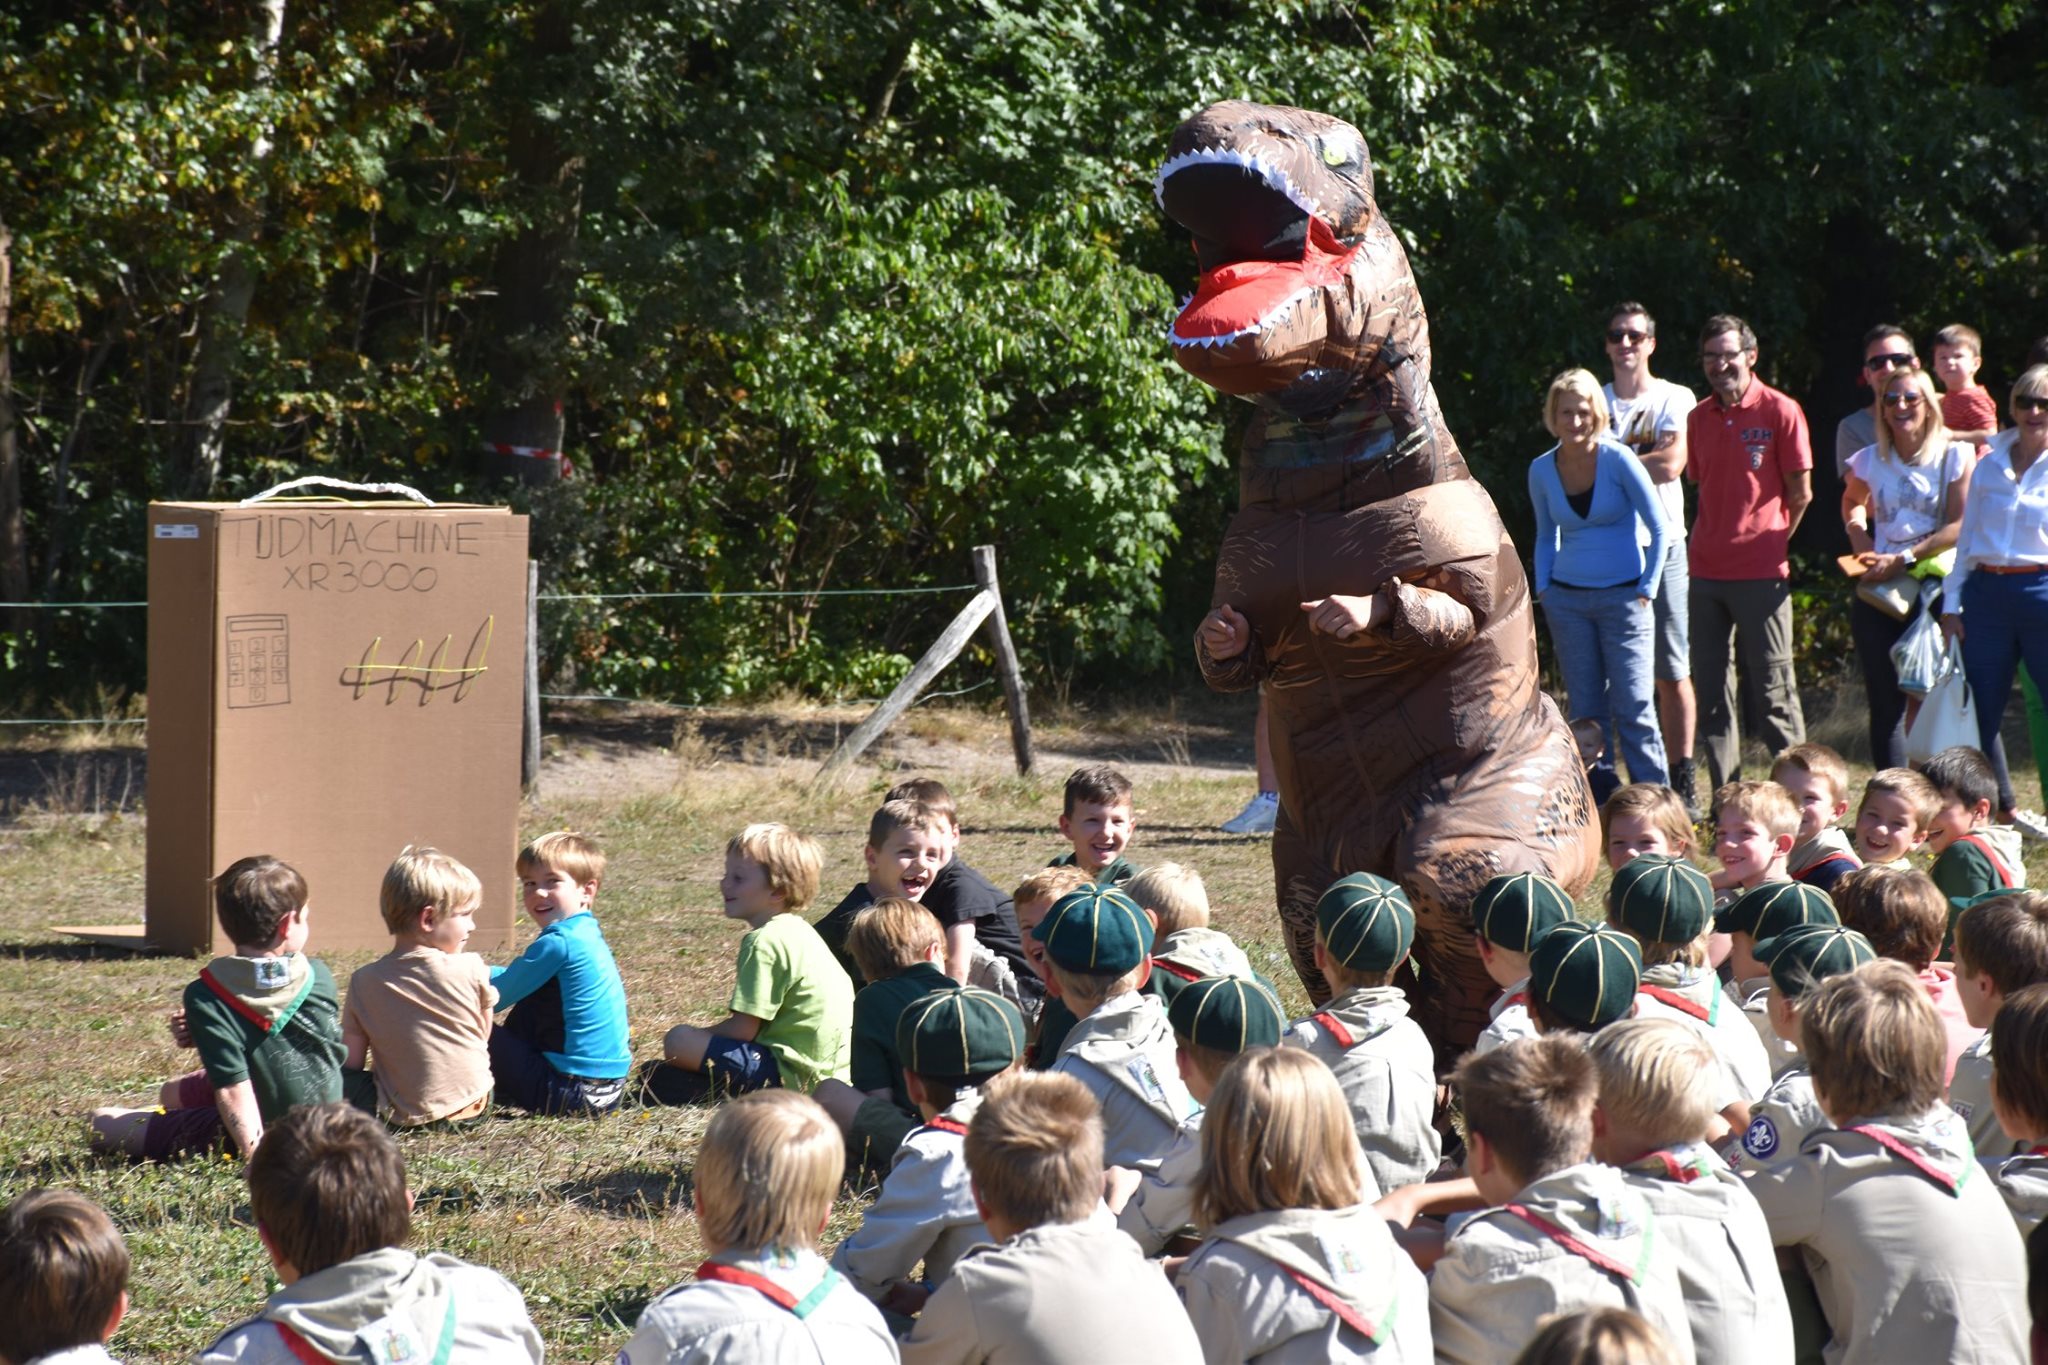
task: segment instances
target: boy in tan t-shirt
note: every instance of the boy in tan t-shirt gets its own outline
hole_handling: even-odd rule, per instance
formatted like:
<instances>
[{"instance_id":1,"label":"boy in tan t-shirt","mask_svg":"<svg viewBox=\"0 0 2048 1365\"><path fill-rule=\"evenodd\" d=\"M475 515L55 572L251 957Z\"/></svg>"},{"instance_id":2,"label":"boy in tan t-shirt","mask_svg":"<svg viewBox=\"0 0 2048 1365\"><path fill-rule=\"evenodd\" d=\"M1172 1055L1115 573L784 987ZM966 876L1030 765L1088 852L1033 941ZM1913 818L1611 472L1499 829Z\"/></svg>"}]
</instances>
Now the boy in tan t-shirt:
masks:
<instances>
[{"instance_id":1,"label":"boy in tan t-shirt","mask_svg":"<svg viewBox=\"0 0 2048 1365\"><path fill-rule=\"evenodd\" d=\"M464 951L482 895L480 880L465 864L431 847L407 846L387 869L380 892L380 911L394 938L393 951L352 974L343 1011L344 1077L349 1100L401 1127L478 1119L488 1112L493 1088L488 1045L497 995L482 957ZM374 1056L374 1071L362 1070Z\"/></svg>"}]
</instances>

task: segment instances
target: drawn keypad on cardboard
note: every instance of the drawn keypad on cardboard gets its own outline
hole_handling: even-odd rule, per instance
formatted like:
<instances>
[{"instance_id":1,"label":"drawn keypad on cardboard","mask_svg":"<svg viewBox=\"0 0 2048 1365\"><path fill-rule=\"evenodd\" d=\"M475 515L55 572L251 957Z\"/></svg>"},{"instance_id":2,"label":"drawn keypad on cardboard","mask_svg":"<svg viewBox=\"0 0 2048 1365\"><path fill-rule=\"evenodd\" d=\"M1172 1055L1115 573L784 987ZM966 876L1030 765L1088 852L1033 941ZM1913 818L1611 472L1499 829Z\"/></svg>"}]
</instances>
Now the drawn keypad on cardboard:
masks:
<instances>
[{"instance_id":1,"label":"drawn keypad on cardboard","mask_svg":"<svg viewBox=\"0 0 2048 1365\"><path fill-rule=\"evenodd\" d=\"M288 618L279 614L231 616L225 619L227 706L236 709L290 704Z\"/></svg>"}]
</instances>

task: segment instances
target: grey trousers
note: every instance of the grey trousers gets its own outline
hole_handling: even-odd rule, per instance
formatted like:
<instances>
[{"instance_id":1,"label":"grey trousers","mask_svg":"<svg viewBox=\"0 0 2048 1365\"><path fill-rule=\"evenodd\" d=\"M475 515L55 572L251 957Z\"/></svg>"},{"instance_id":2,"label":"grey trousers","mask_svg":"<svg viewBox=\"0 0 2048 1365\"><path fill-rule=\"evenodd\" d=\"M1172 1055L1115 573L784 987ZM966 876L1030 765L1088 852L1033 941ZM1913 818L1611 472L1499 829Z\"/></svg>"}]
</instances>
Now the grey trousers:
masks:
<instances>
[{"instance_id":1,"label":"grey trousers","mask_svg":"<svg viewBox=\"0 0 2048 1365\"><path fill-rule=\"evenodd\" d=\"M1805 740L1802 710L1793 666L1792 609L1786 580L1715 580L1693 577L1690 588L1691 667L1699 704L1698 741L1714 789L1741 776L1741 737L1736 706L1739 681L1744 709L1761 729L1763 740L1773 753Z\"/></svg>"}]
</instances>

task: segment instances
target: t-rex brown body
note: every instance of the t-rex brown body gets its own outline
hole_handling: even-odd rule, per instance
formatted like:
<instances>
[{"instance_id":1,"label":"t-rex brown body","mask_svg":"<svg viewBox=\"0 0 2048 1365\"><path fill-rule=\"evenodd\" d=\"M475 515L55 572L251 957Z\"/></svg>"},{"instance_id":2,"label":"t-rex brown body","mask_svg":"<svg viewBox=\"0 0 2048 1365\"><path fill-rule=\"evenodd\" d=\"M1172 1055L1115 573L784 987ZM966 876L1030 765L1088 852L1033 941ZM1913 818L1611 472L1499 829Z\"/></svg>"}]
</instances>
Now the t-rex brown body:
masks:
<instances>
[{"instance_id":1,"label":"t-rex brown body","mask_svg":"<svg viewBox=\"0 0 2048 1365\"><path fill-rule=\"evenodd\" d=\"M1574 745L1554 704L1540 690L1527 579L1487 493L1472 477L1444 423L1431 386L1427 320L1401 243L1375 206L1365 140L1346 123L1312 111L1232 102L1208 107L1177 129L1158 182L1162 206L1193 233L1204 279L1171 334L1178 361L1201 380L1260 407L1240 452L1240 505L1221 546L1213 603L1242 612L1253 636L1245 652L1220 660L1197 638L1201 671L1217 690L1263 688L1282 799L1273 852L1279 907L1295 969L1317 1002L1330 993L1313 961L1314 901L1340 875L1366 870L1399 880L1416 908L1416 1009L1443 1056L1456 1055L1483 1028L1494 987L1475 956L1468 902L1485 880L1506 871L1541 870L1577 894L1590 880L1599 848L1590 797ZM1376 625L1347 639L1311 628L1301 604L1337 594L1378 599Z\"/></svg>"}]
</instances>

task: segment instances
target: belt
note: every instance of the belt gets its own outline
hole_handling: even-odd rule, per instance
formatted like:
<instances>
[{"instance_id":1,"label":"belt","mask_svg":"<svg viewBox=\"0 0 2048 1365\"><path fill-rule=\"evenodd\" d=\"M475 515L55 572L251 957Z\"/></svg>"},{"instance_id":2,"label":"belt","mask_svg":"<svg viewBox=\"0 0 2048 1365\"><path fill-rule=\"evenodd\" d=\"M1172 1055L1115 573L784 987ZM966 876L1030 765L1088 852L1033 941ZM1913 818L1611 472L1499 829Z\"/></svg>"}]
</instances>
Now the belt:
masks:
<instances>
[{"instance_id":1,"label":"belt","mask_svg":"<svg viewBox=\"0 0 2048 1365\"><path fill-rule=\"evenodd\" d=\"M2003 576L2032 575L2048 572L2048 564L2039 563L2029 564L2004 565L1980 563L1971 567L1976 571Z\"/></svg>"}]
</instances>

